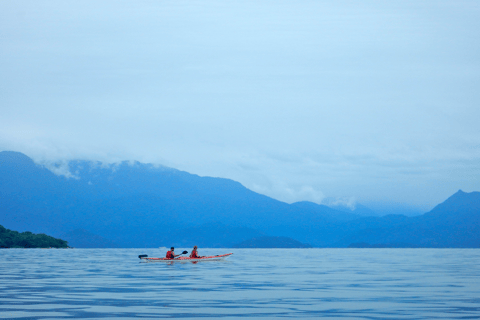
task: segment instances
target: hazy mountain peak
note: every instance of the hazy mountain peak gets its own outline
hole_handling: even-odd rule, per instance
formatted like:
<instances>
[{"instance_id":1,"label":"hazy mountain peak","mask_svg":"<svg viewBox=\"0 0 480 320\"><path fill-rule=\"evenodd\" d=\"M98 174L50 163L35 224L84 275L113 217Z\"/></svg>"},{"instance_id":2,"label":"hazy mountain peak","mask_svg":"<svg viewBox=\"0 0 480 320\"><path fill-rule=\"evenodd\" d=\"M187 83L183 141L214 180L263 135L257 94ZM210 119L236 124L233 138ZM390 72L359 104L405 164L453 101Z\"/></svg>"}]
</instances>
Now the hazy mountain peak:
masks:
<instances>
[{"instance_id":1,"label":"hazy mountain peak","mask_svg":"<svg viewBox=\"0 0 480 320\"><path fill-rule=\"evenodd\" d=\"M433 208L430 212L425 215L430 216L434 215L441 216L450 216L453 218L459 215L469 215L473 213L480 214L480 192L472 192L468 193L460 190L454 194L447 199L442 203Z\"/></svg>"},{"instance_id":2,"label":"hazy mountain peak","mask_svg":"<svg viewBox=\"0 0 480 320\"><path fill-rule=\"evenodd\" d=\"M459 201L475 201L480 199L480 192L472 192L468 193L461 190L459 190L454 194L447 199L444 203L449 203L449 204L458 202Z\"/></svg>"}]
</instances>

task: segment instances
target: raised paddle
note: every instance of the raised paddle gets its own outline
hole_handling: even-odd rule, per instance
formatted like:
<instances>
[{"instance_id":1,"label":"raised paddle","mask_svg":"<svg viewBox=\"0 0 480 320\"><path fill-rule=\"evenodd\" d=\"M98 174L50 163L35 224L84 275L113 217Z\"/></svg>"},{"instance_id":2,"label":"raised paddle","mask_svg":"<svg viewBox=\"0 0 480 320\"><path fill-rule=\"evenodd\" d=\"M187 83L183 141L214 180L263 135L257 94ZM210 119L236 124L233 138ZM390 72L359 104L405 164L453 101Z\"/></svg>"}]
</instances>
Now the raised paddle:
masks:
<instances>
[{"instance_id":1,"label":"raised paddle","mask_svg":"<svg viewBox=\"0 0 480 320\"><path fill-rule=\"evenodd\" d=\"M184 251L176 257L171 260L176 259L181 255L189 253L187 252L189 251Z\"/></svg>"}]
</instances>

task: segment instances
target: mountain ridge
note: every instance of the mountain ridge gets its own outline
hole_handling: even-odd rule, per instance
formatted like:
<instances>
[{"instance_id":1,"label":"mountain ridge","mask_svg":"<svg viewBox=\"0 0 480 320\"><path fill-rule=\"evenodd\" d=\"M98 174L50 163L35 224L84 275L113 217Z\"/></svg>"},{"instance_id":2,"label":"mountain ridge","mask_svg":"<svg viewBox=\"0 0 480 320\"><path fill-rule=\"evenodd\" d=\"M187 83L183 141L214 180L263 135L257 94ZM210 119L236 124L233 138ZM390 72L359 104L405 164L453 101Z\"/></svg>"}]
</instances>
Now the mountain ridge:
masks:
<instances>
[{"instance_id":1,"label":"mountain ridge","mask_svg":"<svg viewBox=\"0 0 480 320\"><path fill-rule=\"evenodd\" d=\"M124 162L114 165L103 165L93 162L77 160L68 163L69 177L56 174L22 154L13 152L0 152L0 223L16 230L43 232L59 236L79 228L124 247L158 247L158 243L180 243L186 246L193 245L201 239L201 246L228 246L261 236L276 237L286 237L318 247L345 247L357 243L372 245L404 244L414 246L436 247L441 246L468 247L479 247L480 241L475 233L480 225L480 192L465 193L461 190L426 214L413 217L398 215L364 217L306 201L288 204L251 191L236 181L221 178L203 177L174 169L135 162Z\"/></svg>"}]
</instances>

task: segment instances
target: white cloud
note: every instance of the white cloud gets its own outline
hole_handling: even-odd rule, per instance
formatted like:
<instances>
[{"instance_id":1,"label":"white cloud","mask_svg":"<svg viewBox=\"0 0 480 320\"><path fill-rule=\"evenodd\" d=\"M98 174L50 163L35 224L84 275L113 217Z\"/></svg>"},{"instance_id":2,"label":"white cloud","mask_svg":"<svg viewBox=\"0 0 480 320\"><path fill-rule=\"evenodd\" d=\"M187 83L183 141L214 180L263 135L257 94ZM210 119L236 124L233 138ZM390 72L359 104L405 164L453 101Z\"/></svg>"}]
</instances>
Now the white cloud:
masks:
<instances>
[{"instance_id":1,"label":"white cloud","mask_svg":"<svg viewBox=\"0 0 480 320\"><path fill-rule=\"evenodd\" d=\"M267 195L287 203L292 203L300 201L310 201L319 204L321 203L325 196L322 192L310 186L305 186L295 187L289 186L286 182L276 180L275 182L270 181L268 184L261 184L263 185L255 184L247 186L252 190L258 193Z\"/></svg>"},{"instance_id":2,"label":"white cloud","mask_svg":"<svg viewBox=\"0 0 480 320\"><path fill-rule=\"evenodd\" d=\"M0 2L0 28L4 30L0 55L0 149L23 152L41 162L59 162L76 159L115 163L124 160L133 160L176 168L201 175L231 178L254 190L287 202L310 200L318 203L323 197L356 198L360 202L378 199L415 204L435 204L457 190L480 190L480 161L479 92L475 86L479 79L480 61L478 39L480 31L479 7L468 2L452 5L435 1L394 3L379 1L353 3L303 2L292 4L272 1L226 3L209 0L199 7L183 0L172 3L101 2L21 1ZM65 167L61 165L53 170L65 174Z\"/></svg>"},{"instance_id":3,"label":"white cloud","mask_svg":"<svg viewBox=\"0 0 480 320\"><path fill-rule=\"evenodd\" d=\"M69 166L68 161L62 160L54 162L41 161L36 163L44 167L51 171L55 174L59 176L63 176L67 178L79 179L79 177L71 172Z\"/></svg>"},{"instance_id":4,"label":"white cloud","mask_svg":"<svg viewBox=\"0 0 480 320\"><path fill-rule=\"evenodd\" d=\"M344 207L348 208L353 211L356 207L357 202L355 198L355 197L339 197L335 198L327 198L323 200L322 204L333 207Z\"/></svg>"}]
</instances>

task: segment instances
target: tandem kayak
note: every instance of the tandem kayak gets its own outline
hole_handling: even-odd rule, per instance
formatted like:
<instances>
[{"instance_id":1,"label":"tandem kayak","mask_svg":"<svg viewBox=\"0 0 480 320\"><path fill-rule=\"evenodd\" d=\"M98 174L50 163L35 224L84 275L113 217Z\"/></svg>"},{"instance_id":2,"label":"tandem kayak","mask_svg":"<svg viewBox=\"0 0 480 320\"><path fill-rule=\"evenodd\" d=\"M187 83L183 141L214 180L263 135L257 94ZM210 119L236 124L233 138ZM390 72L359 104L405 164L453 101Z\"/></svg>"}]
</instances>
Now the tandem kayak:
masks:
<instances>
[{"instance_id":1,"label":"tandem kayak","mask_svg":"<svg viewBox=\"0 0 480 320\"><path fill-rule=\"evenodd\" d=\"M180 257L174 259L164 258L155 258L151 257L150 259L147 255L139 255L140 259L146 262L189 262L210 261L220 261L233 254L234 253L227 253L227 254L211 256L205 256L200 258Z\"/></svg>"}]
</instances>

